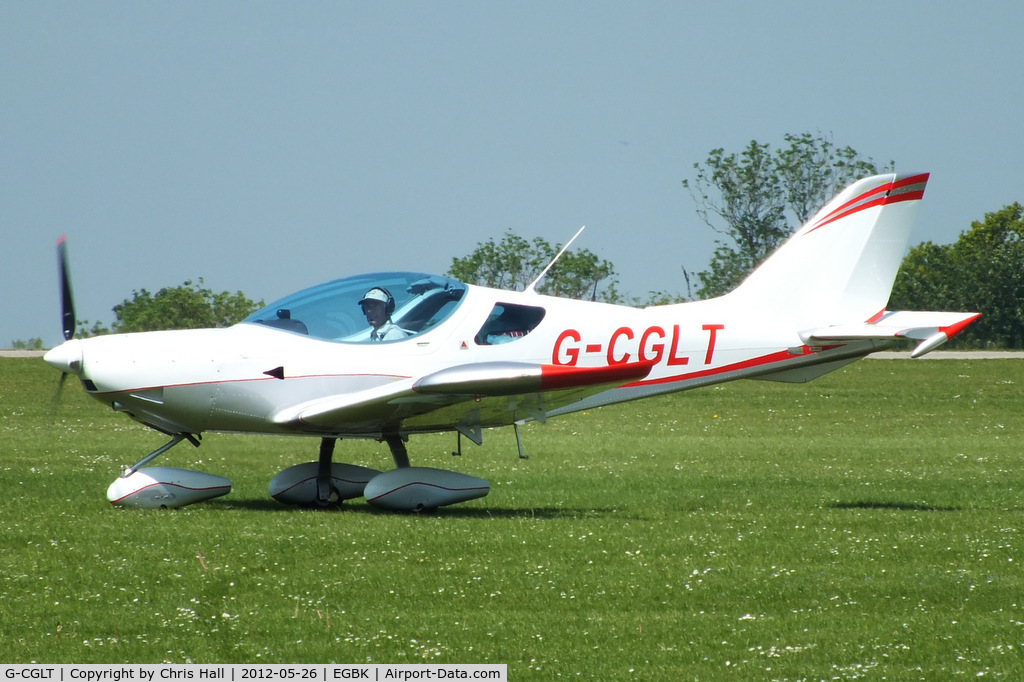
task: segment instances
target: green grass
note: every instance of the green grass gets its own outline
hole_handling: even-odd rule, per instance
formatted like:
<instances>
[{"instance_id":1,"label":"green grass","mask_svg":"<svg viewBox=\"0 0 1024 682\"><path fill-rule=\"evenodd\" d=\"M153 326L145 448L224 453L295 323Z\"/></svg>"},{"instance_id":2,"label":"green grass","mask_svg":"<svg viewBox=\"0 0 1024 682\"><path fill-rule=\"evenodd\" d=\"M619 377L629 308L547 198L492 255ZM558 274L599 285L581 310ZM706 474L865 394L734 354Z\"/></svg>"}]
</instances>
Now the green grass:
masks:
<instances>
[{"instance_id":1,"label":"green grass","mask_svg":"<svg viewBox=\"0 0 1024 682\"><path fill-rule=\"evenodd\" d=\"M268 480L287 465L315 459L316 440L207 434L200 449L181 444L155 463L199 469L234 479L230 496L174 511L112 509L104 495L120 464L131 464L165 439L92 401L71 381L57 406L50 403L58 376L39 360L2 359L0 365L0 660L5 663L218 662L508 663L510 679L710 679L728 674L750 679L934 679L985 674L1020 680L1024 674L1024 469L1022 420L1024 365L1020 360L864 361L805 385L743 382L588 412L523 429L529 461L518 460L512 430L487 431L483 448L468 446L462 459L452 459L453 436L419 437L409 443L414 464L455 469L491 480L490 497L423 516L380 513L360 502L326 513L279 506L265 492ZM387 468L387 447L371 442L341 442L337 459Z\"/></svg>"}]
</instances>

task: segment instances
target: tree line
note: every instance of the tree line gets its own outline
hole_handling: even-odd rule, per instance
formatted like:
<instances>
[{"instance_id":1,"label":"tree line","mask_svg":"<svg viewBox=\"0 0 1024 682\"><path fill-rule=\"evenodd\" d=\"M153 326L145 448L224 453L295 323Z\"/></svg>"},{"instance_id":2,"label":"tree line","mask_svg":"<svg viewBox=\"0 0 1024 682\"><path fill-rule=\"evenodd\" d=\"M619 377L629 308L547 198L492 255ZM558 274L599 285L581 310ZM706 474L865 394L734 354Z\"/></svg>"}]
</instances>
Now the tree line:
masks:
<instances>
[{"instance_id":1,"label":"tree line","mask_svg":"<svg viewBox=\"0 0 1024 682\"><path fill-rule=\"evenodd\" d=\"M694 201L697 217L718 234L710 264L693 276L683 268L687 295L652 290L644 297L625 298L618 289L617 274L612 263L585 249L567 250L539 283L537 291L555 296L638 305L653 305L721 295L731 290L838 191L859 178L893 169L895 162L880 165L848 146L838 147L829 135L804 133L784 136L785 145L777 149L754 140L738 153L714 148L704 162L693 164L694 176L681 182ZM937 245L927 240L913 247L903 261L889 303L889 309L978 311L983 316L952 341L961 348L1024 349L1024 206L1014 202L972 223L953 244ZM241 291L216 293L204 286L202 278L152 293L143 288L112 309L116 319L109 329L100 323L82 322L78 334L88 336L107 333L231 326L265 304L248 299ZM453 258L447 275L468 283L499 288L522 289L531 284L562 248L539 237L529 241L508 229L497 243L493 238L479 244L469 255ZM41 347L41 339L14 342L14 347ZM696 296L689 287L696 280Z\"/></svg>"}]
</instances>

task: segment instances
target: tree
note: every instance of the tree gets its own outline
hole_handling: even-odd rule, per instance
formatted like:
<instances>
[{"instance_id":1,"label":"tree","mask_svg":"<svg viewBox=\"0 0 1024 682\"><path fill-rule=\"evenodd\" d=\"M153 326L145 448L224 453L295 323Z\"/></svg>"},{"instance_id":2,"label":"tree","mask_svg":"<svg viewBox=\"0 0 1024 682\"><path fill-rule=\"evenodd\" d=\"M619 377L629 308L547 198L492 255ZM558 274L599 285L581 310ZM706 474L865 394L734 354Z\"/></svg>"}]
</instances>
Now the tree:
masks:
<instances>
[{"instance_id":1,"label":"tree","mask_svg":"<svg viewBox=\"0 0 1024 682\"><path fill-rule=\"evenodd\" d=\"M712 150L704 164L695 163L696 177L682 183L689 191L697 206L696 211L701 220L725 237L716 241L716 248L708 269L697 274L700 284L697 291L699 297L706 298L721 295L733 289L792 233L837 192L856 179L880 172L872 160L862 159L852 147L837 148L829 136L805 134L784 136L787 147L772 151L769 145L752 140L740 154L726 154L723 148Z\"/></svg>"},{"instance_id":2,"label":"tree","mask_svg":"<svg viewBox=\"0 0 1024 682\"><path fill-rule=\"evenodd\" d=\"M113 307L116 319L109 331L98 323L88 328L89 321L83 322L78 332L79 336L93 336L110 332L120 333L174 329L188 329L230 326L240 321L263 305L263 301L253 302L240 291L233 294L227 291L216 293L202 286L203 282L201 277L197 283L187 279L181 286L163 288L154 295L145 289L133 291L132 297Z\"/></svg>"},{"instance_id":3,"label":"tree","mask_svg":"<svg viewBox=\"0 0 1024 682\"><path fill-rule=\"evenodd\" d=\"M984 220L972 222L970 229L962 233L954 244L941 246L926 241L912 248L903 262L895 283L888 307L892 309L953 310L978 311L983 315L953 340L961 347L1024 348L1024 212L1024 206L1016 202L996 212L986 214Z\"/></svg>"},{"instance_id":4,"label":"tree","mask_svg":"<svg viewBox=\"0 0 1024 682\"><path fill-rule=\"evenodd\" d=\"M16 340L12 342L11 348L15 350L39 350L43 349L43 342L41 338L38 337L34 337L27 340Z\"/></svg>"},{"instance_id":5,"label":"tree","mask_svg":"<svg viewBox=\"0 0 1024 682\"><path fill-rule=\"evenodd\" d=\"M473 284L489 287L522 290L532 283L562 247L558 245L553 247L544 239L537 237L530 242L507 230L499 244L493 238L484 243L479 243L473 253L461 258L453 258L448 276ZM539 292L562 297L614 302L618 300L614 267L609 261L600 259L587 249L566 251L537 287Z\"/></svg>"}]
</instances>

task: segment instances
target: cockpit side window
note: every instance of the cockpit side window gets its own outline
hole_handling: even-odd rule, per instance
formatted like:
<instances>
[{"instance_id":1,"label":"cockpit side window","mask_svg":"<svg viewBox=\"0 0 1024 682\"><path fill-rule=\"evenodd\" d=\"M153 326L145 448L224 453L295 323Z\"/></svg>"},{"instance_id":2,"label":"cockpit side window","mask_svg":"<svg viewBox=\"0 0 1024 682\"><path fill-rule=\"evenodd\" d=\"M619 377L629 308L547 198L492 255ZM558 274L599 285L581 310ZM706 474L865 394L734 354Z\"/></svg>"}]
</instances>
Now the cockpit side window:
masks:
<instances>
[{"instance_id":1,"label":"cockpit side window","mask_svg":"<svg viewBox=\"0 0 1024 682\"><path fill-rule=\"evenodd\" d=\"M493 345L511 342L526 336L538 326L543 319L546 312L543 308L505 303L499 303L495 305L484 324L475 336L475 342L479 345Z\"/></svg>"}]
</instances>

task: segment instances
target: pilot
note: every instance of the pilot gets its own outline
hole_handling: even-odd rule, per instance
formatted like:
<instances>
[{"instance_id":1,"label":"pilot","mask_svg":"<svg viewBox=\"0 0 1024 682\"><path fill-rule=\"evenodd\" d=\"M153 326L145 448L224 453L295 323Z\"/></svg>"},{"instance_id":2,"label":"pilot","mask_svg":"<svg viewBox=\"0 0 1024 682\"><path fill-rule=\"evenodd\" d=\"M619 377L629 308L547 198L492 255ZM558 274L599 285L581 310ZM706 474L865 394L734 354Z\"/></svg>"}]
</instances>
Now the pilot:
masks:
<instances>
[{"instance_id":1,"label":"pilot","mask_svg":"<svg viewBox=\"0 0 1024 682\"><path fill-rule=\"evenodd\" d=\"M372 329L370 336L370 341L391 341L405 338L408 333L390 320L395 308L395 302L393 296L384 287L373 287L367 291L359 303L368 322Z\"/></svg>"}]
</instances>

